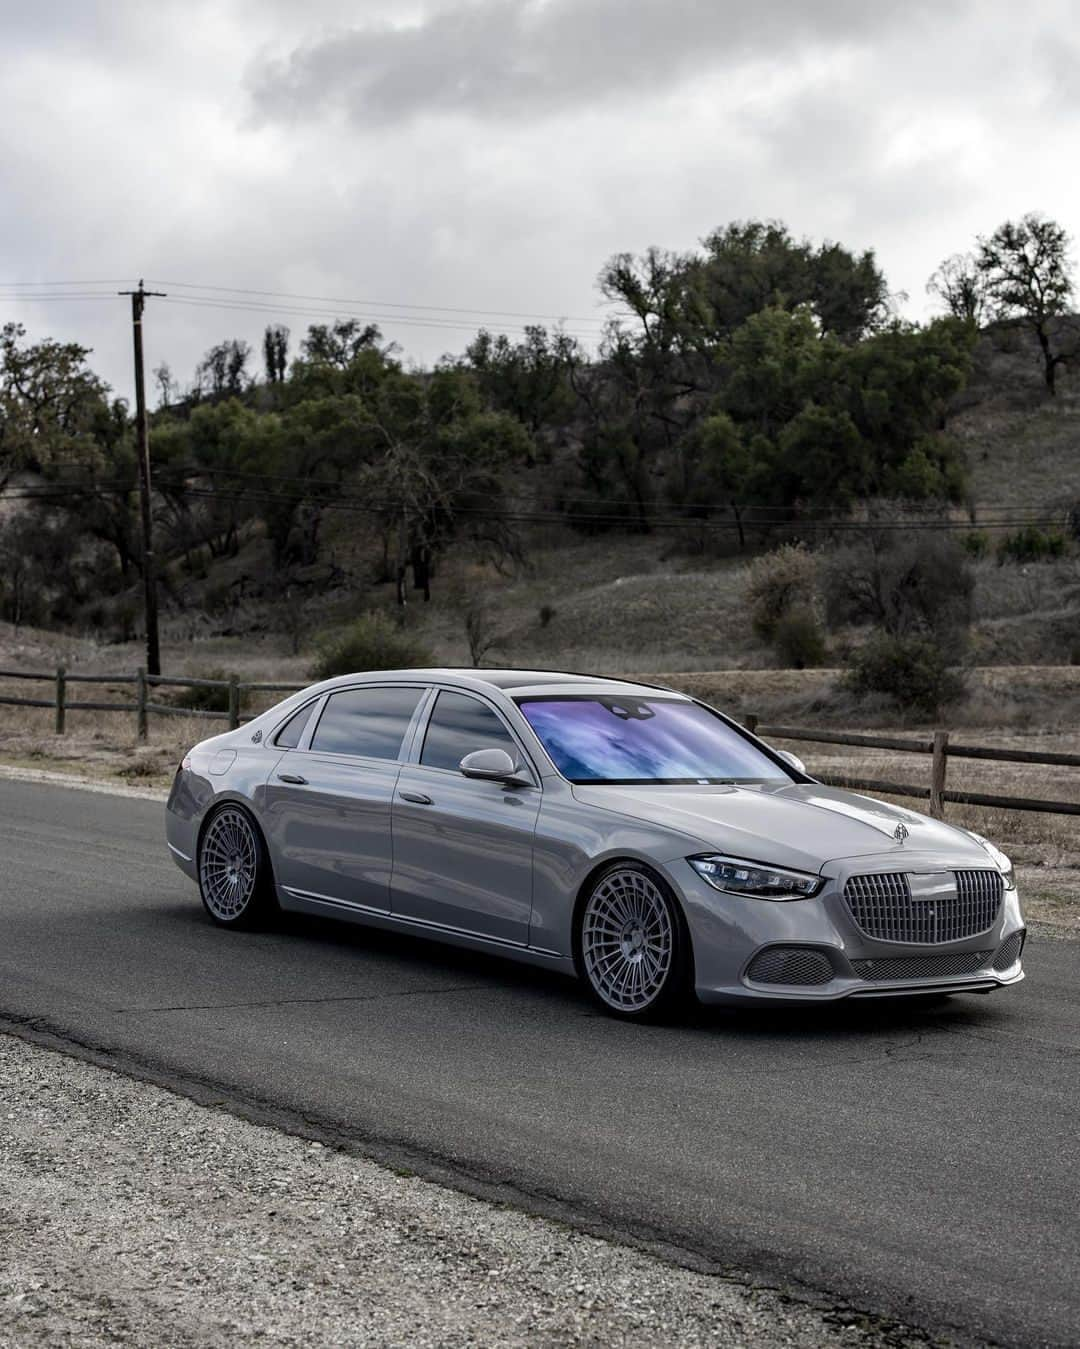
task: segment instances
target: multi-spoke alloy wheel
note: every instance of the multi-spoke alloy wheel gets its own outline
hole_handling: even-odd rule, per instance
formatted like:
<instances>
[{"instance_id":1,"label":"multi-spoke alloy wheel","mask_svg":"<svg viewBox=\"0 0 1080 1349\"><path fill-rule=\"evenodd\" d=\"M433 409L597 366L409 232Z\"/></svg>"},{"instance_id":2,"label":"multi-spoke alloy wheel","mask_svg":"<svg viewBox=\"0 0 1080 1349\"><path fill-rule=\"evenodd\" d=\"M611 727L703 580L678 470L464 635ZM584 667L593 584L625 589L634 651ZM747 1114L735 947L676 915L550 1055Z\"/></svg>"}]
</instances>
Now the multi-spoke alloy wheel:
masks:
<instances>
[{"instance_id":1,"label":"multi-spoke alloy wheel","mask_svg":"<svg viewBox=\"0 0 1080 1349\"><path fill-rule=\"evenodd\" d=\"M589 896L582 914L580 935L582 966L593 992L607 1007L626 1015L638 1015L649 1012L665 1001L680 978L680 934L673 906L656 881L644 870L632 865L618 865L602 874Z\"/></svg>"},{"instance_id":2,"label":"multi-spoke alloy wheel","mask_svg":"<svg viewBox=\"0 0 1080 1349\"><path fill-rule=\"evenodd\" d=\"M199 861L199 875L202 898L210 914L221 923L239 925L254 914L260 897L262 854L261 842L247 813L238 807L225 806L211 818L202 840Z\"/></svg>"}]
</instances>

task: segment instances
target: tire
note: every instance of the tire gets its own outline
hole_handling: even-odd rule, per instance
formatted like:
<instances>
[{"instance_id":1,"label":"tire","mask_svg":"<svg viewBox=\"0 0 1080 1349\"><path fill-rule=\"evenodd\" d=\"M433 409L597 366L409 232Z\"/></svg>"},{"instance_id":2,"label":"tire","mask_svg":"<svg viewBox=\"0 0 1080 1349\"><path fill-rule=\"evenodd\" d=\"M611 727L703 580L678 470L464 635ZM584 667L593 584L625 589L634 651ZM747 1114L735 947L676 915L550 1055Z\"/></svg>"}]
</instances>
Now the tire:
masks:
<instances>
[{"instance_id":1,"label":"tire","mask_svg":"<svg viewBox=\"0 0 1080 1349\"><path fill-rule=\"evenodd\" d=\"M580 973L593 999L608 1013L626 1020L645 1021L658 1019L684 1008L689 1000L691 957L689 938L681 909L665 880L640 862L614 862L593 878L580 909L576 934Z\"/></svg>"},{"instance_id":2,"label":"tire","mask_svg":"<svg viewBox=\"0 0 1080 1349\"><path fill-rule=\"evenodd\" d=\"M198 883L203 906L216 925L236 929L250 929L270 924L278 913L270 865L265 844L257 824L246 809L234 803L227 803L213 812L203 829L198 852Z\"/></svg>"}]
</instances>

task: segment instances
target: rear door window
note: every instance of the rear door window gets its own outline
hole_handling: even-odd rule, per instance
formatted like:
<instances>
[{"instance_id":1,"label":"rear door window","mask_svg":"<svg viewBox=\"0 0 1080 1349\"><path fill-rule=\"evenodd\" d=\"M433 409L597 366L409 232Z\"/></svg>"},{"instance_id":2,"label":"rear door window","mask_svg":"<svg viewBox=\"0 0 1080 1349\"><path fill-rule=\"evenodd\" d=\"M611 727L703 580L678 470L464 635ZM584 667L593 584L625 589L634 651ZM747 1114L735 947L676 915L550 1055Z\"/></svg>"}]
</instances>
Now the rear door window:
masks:
<instances>
[{"instance_id":1,"label":"rear door window","mask_svg":"<svg viewBox=\"0 0 1080 1349\"><path fill-rule=\"evenodd\" d=\"M457 693L440 691L427 727L420 763L427 766L457 771L464 756L478 749L503 748L515 761L520 757L514 740L494 711L477 699Z\"/></svg>"},{"instance_id":2,"label":"rear door window","mask_svg":"<svg viewBox=\"0 0 1080 1349\"><path fill-rule=\"evenodd\" d=\"M419 688L381 687L347 689L329 696L310 746L312 751L393 760L399 757L404 737L423 691Z\"/></svg>"},{"instance_id":3,"label":"rear door window","mask_svg":"<svg viewBox=\"0 0 1080 1349\"><path fill-rule=\"evenodd\" d=\"M304 732L319 699L314 699L303 706L289 718L278 732L273 743L278 747L289 749L296 748L303 736Z\"/></svg>"}]
</instances>

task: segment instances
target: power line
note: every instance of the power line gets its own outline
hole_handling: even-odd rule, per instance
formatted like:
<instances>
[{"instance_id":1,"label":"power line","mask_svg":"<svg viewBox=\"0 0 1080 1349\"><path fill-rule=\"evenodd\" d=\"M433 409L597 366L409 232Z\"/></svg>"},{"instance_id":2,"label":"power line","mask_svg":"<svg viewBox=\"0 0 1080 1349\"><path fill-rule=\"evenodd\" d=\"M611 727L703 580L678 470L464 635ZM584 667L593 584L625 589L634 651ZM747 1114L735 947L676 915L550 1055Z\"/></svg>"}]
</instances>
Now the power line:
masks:
<instances>
[{"instance_id":1,"label":"power line","mask_svg":"<svg viewBox=\"0 0 1080 1349\"><path fill-rule=\"evenodd\" d=\"M549 322L578 322L601 326L605 320L589 318L582 316L533 314L529 312L470 308L455 306L421 304L368 299L347 298L275 291L159 280L154 280L151 284L165 284L181 289L270 297L300 301L312 301L334 305L349 305L385 309L397 308L411 310L530 319L543 319Z\"/></svg>"},{"instance_id":2,"label":"power line","mask_svg":"<svg viewBox=\"0 0 1080 1349\"><path fill-rule=\"evenodd\" d=\"M0 289L19 288L46 289L44 288L69 286L73 287L126 285L131 283L129 278L118 278L116 279L68 281L24 281L0 282Z\"/></svg>"},{"instance_id":3,"label":"power line","mask_svg":"<svg viewBox=\"0 0 1080 1349\"><path fill-rule=\"evenodd\" d=\"M177 296L168 298L168 304L279 316L338 318L352 318L398 326L418 327L446 331L476 331L476 325L436 318L425 320L416 317L370 313L362 314L347 311L312 307L298 308L256 302L213 300L202 297ZM594 341L600 334L566 330L568 335ZM524 325L498 325L504 331L525 334Z\"/></svg>"},{"instance_id":4,"label":"power line","mask_svg":"<svg viewBox=\"0 0 1080 1349\"><path fill-rule=\"evenodd\" d=\"M212 295L228 295L257 298L250 301L251 308L261 305L265 311L279 312L284 306L262 304L267 299L279 299L288 302L312 302L320 306L355 306L363 309L398 310L411 311L411 315L382 315L383 321L421 323L425 314L468 315L480 320L510 318L560 324L570 322L602 330L607 319L601 317L543 314L529 312L351 298L285 292L263 289L233 287L208 284L154 280L149 284L163 284L194 293L185 297L172 297L175 303L202 301L210 305ZM13 290L12 299L31 298L38 300L50 298L43 294L29 294L52 288L127 285L126 279L111 280L74 281L0 282L0 291ZM433 320L429 323L445 322L449 326L472 329L476 324L452 324L450 320ZM312 308L293 308L291 312L301 314L320 312ZM220 307L228 307L219 301Z\"/></svg>"},{"instance_id":5,"label":"power line","mask_svg":"<svg viewBox=\"0 0 1080 1349\"><path fill-rule=\"evenodd\" d=\"M454 504L447 513L473 519L522 523L646 527L657 530L697 528L709 531L730 531L744 528L789 526L802 532L939 531L970 531L974 529L1003 529L1034 525L1063 528L1069 522L1061 515L1019 516L980 520L976 526L967 521L932 519L868 521L845 519L759 519L750 507L745 508L741 520L704 518L630 512L593 514L553 510L463 506ZM402 509L400 500L342 495L321 495L249 488L224 489L183 484L183 494L192 498L237 503L294 504L303 500L324 509L371 515L393 515ZM2 494L2 500L64 500L96 495L130 496L136 489L136 483L113 480L101 480L78 484L70 483L12 489Z\"/></svg>"},{"instance_id":6,"label":"power line","mask_svg":"<svg viewBox=\"0 0 1080 1349\"><path fill-rule=\"evenodd\" d=\"M24 302L40 303L60 300L64 301L77 300L111 300L115 298L113 292L101 291L99 292L84 292L37 294L20 293L13 295L0 295L0 303Z\"/></svg>"}]
</instances>

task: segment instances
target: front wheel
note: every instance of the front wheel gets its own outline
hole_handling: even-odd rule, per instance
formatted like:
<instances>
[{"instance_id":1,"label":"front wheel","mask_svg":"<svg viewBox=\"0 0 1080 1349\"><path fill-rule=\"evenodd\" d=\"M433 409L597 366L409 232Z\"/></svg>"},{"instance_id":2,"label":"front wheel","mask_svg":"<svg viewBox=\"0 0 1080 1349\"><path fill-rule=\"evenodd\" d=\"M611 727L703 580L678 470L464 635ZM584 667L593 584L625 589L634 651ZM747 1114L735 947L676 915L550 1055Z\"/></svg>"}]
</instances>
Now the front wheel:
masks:
<instances>
[{"instance_id":1,"label":"front wheel","mask_svg":"<svg viewBox=\"0 0 1080 1349\"><path fill-rule=\"evenodd\" d=\"M606 1010L627 1019L648 1020L669 1011L685 997L688 985L689 943L681 913L666 883L648 868L634 863L615 863L596 877L581 912L578 935L581 969L590 991Z\"/></svg>"},{"instance_id":2,"label":"front wheel","mask_svg":"<svg viewBox=\"0 0 1080 1349\"><path fill-rule=\"evenodd\" d=\"M246 810L239 806L228 804L217 810L206 825L199 848L198 880L202 901L211 918L220 925L236 928L258 927L272 917L276 909L269 864L261 834Z\"/></svg>"}]
</instances>

